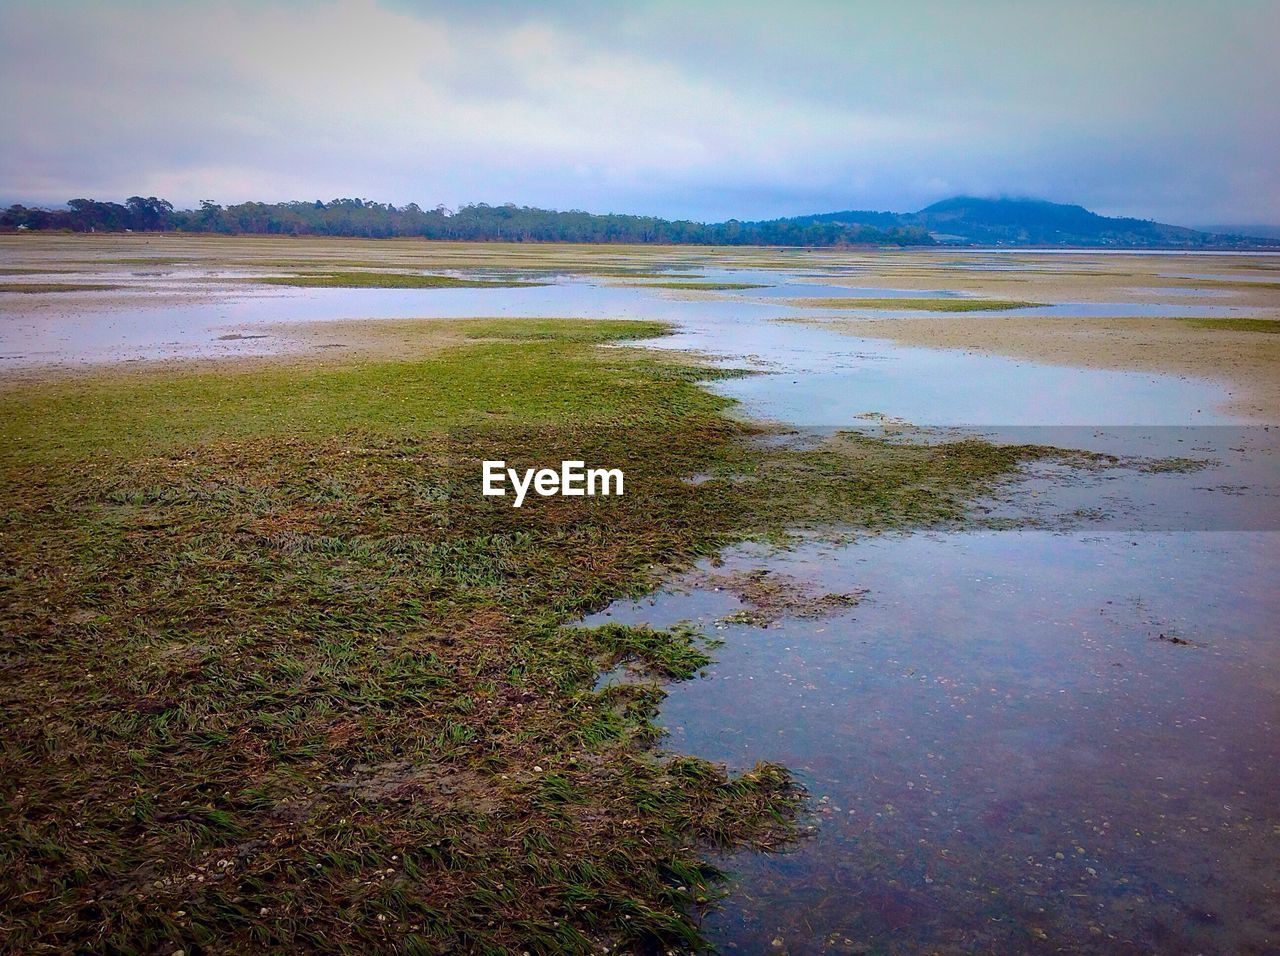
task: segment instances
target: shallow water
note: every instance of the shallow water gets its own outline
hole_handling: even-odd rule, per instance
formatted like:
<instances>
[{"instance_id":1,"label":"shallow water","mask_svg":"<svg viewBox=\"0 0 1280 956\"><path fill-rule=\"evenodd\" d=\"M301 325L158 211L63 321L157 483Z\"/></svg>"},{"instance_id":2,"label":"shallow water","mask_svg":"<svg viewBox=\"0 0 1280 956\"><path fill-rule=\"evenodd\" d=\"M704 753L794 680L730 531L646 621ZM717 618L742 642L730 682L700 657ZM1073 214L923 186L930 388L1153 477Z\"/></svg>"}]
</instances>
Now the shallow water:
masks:
<instances>
[{"instance_id":1,"label":"shallow water","mask_svg":"<svg viewBox=\"0 0 1280 956\"><path fill-rule=\"evenodd\" d=\"M1215 409L1228 398L1226 388L1213 383L1180 380L1156 374L1054 367L997 356L906 347L865 339L845 369L810 368L777 376L740 378L715 384L715 390L741 400L748 414L805 426L844 426L859 414L877 412L922 425L1027 425L1229 424L1237 419Z\"/></svg>"},{"instance_id":2,"label":"shallow water","mask_svg":"<svg viewBox=\"0 0 1280 956\"><path fill-rule=\"evenodd\" d=\"M671 320L691 332L756 327L773 318L821 318L832 313L788 305L783 299L871 297L945 297L949 294L869 287L855 289L804 282L800 272L706 269L706 280L766 282L767 288L722 293L674 290L563 277L547 285L532 288L388 289L334 289L234 286L218 280L247 274L242 272L175 271L162 277L126 278L123 291L41 294L35 311L19 311L14 304L32 298L18 293L0 293L0 370L55 365L85 365L123 361L275 354L299 346L266 325L357 319L484 316L651 318ZM1164 303L1062 303L1019 310L1024 315L1249 317L1257 310L1225 306L1195 307L1169 301ZM838 318L895 318L918 313L879 309L839 311ZM87 273L59 277L71 281L121 282L115 273Z\"/></svg>"},{"instance_id":3,"label":"shallow water","mask_svg":"<svg viewBox=\"0 0 1280 956\"><path fill-rule=\"evenodd\" d=\"M749 416L801 426L847 427L865 413L879 413L921 425L1197 425L1237 424L1240 419L1217 410L1229 400L1228 388L1218 383L1136 371L1086 370L1052 366L994 355L901 346L883 340L861 339L814 324L761 320L760 314L720 308L679 315L680 332L648 344L657 349L694 350L727 357L726 365L741 365L743 356L768 373L716 382L712 389L739 400Z\"/></svg>"},{"instance_id":4,"label":"shallow water","mask_svg":"<svg viewBox=\"0 0 1280 956\"><path fill-rule=\"evenodd\" d=\"M663 625L692 619L727 638L707 679L673 687L661 713L673 747L745 768L764 758L796 769L814 797L816 831L794 851L778 856L743 854L722 861L736 876L735 893L707 919L707 933L722 948L749 951L1020 951L1037 945L1079 951L1230 951L1268 947L1280 939L1280 817L1272 799L1280 781L1275 725L1280 718L1280 595L1280 429L1232 426L1214 387L1160 376L1054 369L998 358L860 344L857 356L808 327L799 333L773 328L691 334L689 344L732 341L783 364L788 372L719 383L753 414L812 428L840 426L858 411L874 410L921 424L965 426L995 440L1050 444L1122 455L1202 459L1197 471L1149 473L1128 467L1074 475L1060 466L1037 466L1015 495L990 506L985 517L1036 523L1055 531L986 531L876 538L846 546L808 545L789 553L734 552L726 569L766 569L838 594L867 587L871 597L854 612L823 622L791 619L765 629L715 623L741 606L725 592L673 592L609 609L611 618Z\"/></svg>"},{"instance_id":5,"label":"shallow water","mask_svg":"<svg viewBox=\"0 0 1280 956\"><path fill-rule=\"evenodd\" d=\"M673 747L745 769L762 758L796 769L814 797L815 831L795 851L776 856L742 854L721 861L735 875L735 893L707 919L706 932L721 948L748 951L1014 952L1041 946L1076 951L1234 951L1270 948L1280 939L1280 816L1272 798L1280 784L1280 647L1280 429L1244 426L1216 409L1225 396L1217 386L1155 375L1050 368L996 357L841 341L821 328L783 323L728 329L709 322L659 345L755 353L780 366L778 373L717 383L751 414L821 431L866 411L1009 442L1033 442L1128 456L1198 459L1198 470L1150 473L1133 467L1078 474L1055 464L1036 466L1014 494L984 505L984 517L1051 528L871 538L848 546L810 544L788 553L733 552L722 570L763 568L838 594L867 587L871 595L855 612L825 621L790 619L764 629L715 623L741 607L727 592L683 591L609 609L610 618L663 625L690 619L727 638L707 679L675 686L660 715Z\"/></svg>"},{"instance_id":6,"label":"shallow water","mask_svg":"<svg viewBox=\"0 0 1280 956\"><path fill-rule=\"evenodd\" d=\"M1035 944L1087 951L1235 951L1274 944L1280 924L1280 816L1273 796L1280 781L1280 663L1274 641L1280 614L1280 533L1002 532L877 537L846 546L810 545L783 554L738 548L717 572L763 567L837 594L864 587L871 593L855 611L823 621L788 620L763 628L714 623L741 607L727 592L666 593L611 609L609 620L663 624L696 621L727 639L708 677L673 686L661 712L672 746L744 769L763 758L796 769L813 796L816 830L794 850L780 855L740 854L721 862L736 874L735 893L707 919L706 931L720 946L758 953L782 943L789 951L1021 951Z\"/></svg>"}]
</instances>

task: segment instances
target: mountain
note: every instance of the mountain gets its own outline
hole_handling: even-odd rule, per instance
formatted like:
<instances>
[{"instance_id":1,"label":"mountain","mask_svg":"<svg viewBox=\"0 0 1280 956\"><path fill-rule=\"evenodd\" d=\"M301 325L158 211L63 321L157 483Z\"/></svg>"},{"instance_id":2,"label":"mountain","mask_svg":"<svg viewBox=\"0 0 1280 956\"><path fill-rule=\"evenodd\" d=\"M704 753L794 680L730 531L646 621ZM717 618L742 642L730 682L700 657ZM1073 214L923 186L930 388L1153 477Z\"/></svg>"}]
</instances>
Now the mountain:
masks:
<instances>
[{"instance_id":1,"label":"mountain","mask_svg":"<svg viewBox=\"0 0 1280 956\"><path fill-rule=\"evenodd\" d=\"M1112 246L1125 247L1160 246L1202 246L1219 244L1220 237L1187 228L1138 219L1104 217L1081 206L1026 199L983 199L971 197L957 197L932 204L909 217L914 223L925 226L932 233L958 237L968 242L986 244Z\"/></svg>"},{"instance_id":2,"label":"mountain","mask_svg":"<svg viewBox=\"0 0 1280 956\"><path fill-rule=\"evenodd\" d=\"M859 224L879 229L921 227L938 243L973 245L1065 246L1134 248L1155 247L1166 248L1249 247L1267 244L1266 237L1249 237L1233 230L1229 233L1207 232L1147 220L1101 216L1078 205L1027 199L988 199L962 196L941 201L913 213L898 214L879 212L851 211L796 217L796 223Z\"/></svg>"},{"instance_id":3,"label":"mountain","mask_svg":"<svg viewBox=\"0 0 1280 956\"><path fill-rule=\"evenodd\" d=\"M850 210L780 220L802 227L809 224L840 225L888 230L914 227L925 230L934 242L971 246L1067 246L1131 248L1253 248L1275 243L1276 235L1239 229L1216 229L1209 232L1143 219L1111 218L1068 203L1039 200L988 200L971 196L956 196L915 212L877 212Z\"/></svg>"}]
</instances>

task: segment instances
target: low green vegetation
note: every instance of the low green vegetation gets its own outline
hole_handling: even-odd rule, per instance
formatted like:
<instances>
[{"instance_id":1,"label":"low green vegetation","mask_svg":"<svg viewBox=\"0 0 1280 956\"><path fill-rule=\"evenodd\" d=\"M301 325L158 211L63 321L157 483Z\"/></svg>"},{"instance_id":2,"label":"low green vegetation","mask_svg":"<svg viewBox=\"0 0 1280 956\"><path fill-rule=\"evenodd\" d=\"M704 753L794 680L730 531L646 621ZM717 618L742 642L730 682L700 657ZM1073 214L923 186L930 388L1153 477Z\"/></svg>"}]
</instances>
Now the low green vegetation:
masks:
<instances>
[{"instance_id":1,"label":"low green vegetation","mask_svg":"<svg viewBox=\"0 0 1280 956\"><path fill-rule=\"evenodd\" d=\"M18 293L33 294L114 290L122 287L116 285L108 284L61 282L0 282L0 293Z\"/></svg>"},{"instance_id":2,"label":"low green vegetation","mask_svg":"<svg viewBox=\"0 0 1280 956\"><path fill-rule=\"evenodd\" d=\"M1280 320L1249 318L1186 318L1178 320L1194 327L1218 331L1237 331L1267 333L1280 333Z\"/></svg>"},{"instance_id":3,"label":"low green vegetation","mask_svg":"<svg viewBox=\"0 0 1280 956\"><path fill-rule=\"evenodd\" d=\"M789 304L797 307L842 310L900 310L942 312L1004 311L1038 306L1042 303L1012 300L940 297L922 298L852 298L832 297L828 298L799 298L789 300Z\"/></svg>"},{"instance_id":4,"label":"low green vegetation","mask_svg":"<svg viewBox=\"0 0 1280 956\"><path fill-rule=\"evenodd\" d=\"M240 281L300 287L341 288L382 288L405 289L527 287L547 284L536 281L507 279L481 280L442 275L364 271L350 271L278 276L264 276Z\"/></svg>"},{"instance_id":5,"label":"low green vegetation","mask_svg":"<svg viewBox=\"0 0 1280 956\"><path fill-rule=\"evenodd\" d=\"M568 321L561 319L523 319L517 322L507 319L472 319L454 323L449 329L457 328L464 337L470 339L487 339L507 341L553 341L565 343L599 344L653 338L668 334L669 326L663 322L646 320L604 321Z\"/></svg>"},{"instance_id":6,"label":"low green vegetation","mask_svg":"<svg viewBox=\"0 0 1280 956\"><path fill-rule=\"evenodd\" d=\"M0 889L7 901L3 943L9 951L490 951L570 952L698 946L697 909L716 898L718 873L704 858L707 848L778 847L793 836L802 794L784 769L766 764L738 777L700 759L663 753L653 718L666 681L696 674L714 649L692 630L570 626L617 597L645 593L665 574L744 537L779 538L803 527L889 528L961 520L970 498L1050 450L966 441L934 445L892 444L850 434L810 451L742 441L761 431L724 415L729 403L698 385L711 372L635 350L594 346L661 331L653 322L484 321L437 323L442 345L411 358L341 365L255 365L210 371L109 373L0 391L1 634ZM531 498L521 510L480 494L480 462L491 457L525 467L573 458L626 470L626 495L608 498ZM597 688L598 675L621 664L640 679Z\"/></svg>"}]
</instances>

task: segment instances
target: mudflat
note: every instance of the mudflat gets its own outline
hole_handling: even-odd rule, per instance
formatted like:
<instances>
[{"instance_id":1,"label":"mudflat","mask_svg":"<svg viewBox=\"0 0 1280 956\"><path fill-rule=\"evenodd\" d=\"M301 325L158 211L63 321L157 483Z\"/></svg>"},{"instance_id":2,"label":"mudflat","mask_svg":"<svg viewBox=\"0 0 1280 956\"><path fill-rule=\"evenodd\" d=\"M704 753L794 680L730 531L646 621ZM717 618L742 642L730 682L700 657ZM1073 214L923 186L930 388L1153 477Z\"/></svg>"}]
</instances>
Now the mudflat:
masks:
<instances>
[{"instance_id":1,"label":"mudflat","mask_svg":"<svg viewBox=\"0 0 1280 956\"><path fill-rule=\"evenodd\" d=\"M1231 381L1265 415L1276 320L1273 259L501 245L186 237L3 237L6 281L31 290L0 292L0 532L8 587L0 691L10 713L0 779L10 784L0 884L15 901L5 942L14 949L203 947L599 951L602 947L696 949L725 886L708 854L795 846L808 807L839 835L831 799L801 788L804 755L731 762L664 745L661 712L682 682L738 649L762 646L744 628L802 635L805 649L874 647L861 629L877 608L893 609L916 566L869 591L869 564L847 581L809 588L812 571L714 570L727 547L852 537L851 547L921 527L976 532L993 495L1011 492L1032 465L1080 481L1125 464L1101 452L993 444L967 432L941 443L855 432L795 443L749 415L803 426L791 396L810 379L834 378L842 410L896 412L927 375L990 390L979 361L953 350L1043 351L1071 329L1079 342L1041 359ZM495 458L530 467L574 459L626 472L626 495L586 498L532 496L520 508L482 496L482 463ZM678 625L623 624L609 609L672 580L735 597L706 634ZM893 358L867 376L871 347L839 333L888 338L927 334L940 351ZM987 863L1001 858L1010 837L1002 824L972 830L985 841L988 881L1024 899L1023 875ZM931 885L928 907L970 913L967 875ZM1243 909L1270 860L1240 866L1223 881ZM863 731L814 740L821 752L853 762L866 752ZM1165 638L1131 640L1132 673L1159 672ZM1181 457L1129 467L1128 474L1197 480ZM1166 381L1158 393L1186 409L1185 393L1219 402L1219 390ZM887 871L850 864L842 849L820 860L873 882ZM1219 832L1196 838L1204 858L1236 858ZM878 748L888 763L917 766L907 741ZM983 773L968 797L1022 780ZM1106 579L1079 582L1081 592L1127 596ZM1057 576L1058 537L1033 553ZM1092 939L1090 928L1065 919L1063 940ZM1024 378L1045 389L1058 370L1032 367ZM874 373L896 368L895 388L873 392ZM1089 809L1062 789L1062 820ZM1266 563L1247 552L1240 565L1271 581ZM1187 829L1204 809L1183 810L1167 827ZM1111 776L1128 807L1134 773ZM946 621L952 592L938 592L934 621ZM1186 863L1161 886L1199 880ZM701 348L732 361L712 365L684 352ZM732 386L763 383L764 406ZM1226 919L1235 948L1255 937ZM1130 413L1152 408L1117 387ZM1269 612L1242 606L1248 630ZM954 387L921 413L947 411ZM714 711L706 726L722 728L738 718ZM1132 932L1128 911L1113 918L1117 934ZM774 913L802 912L775 893ZM1144 804L1133 828L1153 833ZM1209 642L1184 628L1187 651Z\"/></svg>"}]
</instances>

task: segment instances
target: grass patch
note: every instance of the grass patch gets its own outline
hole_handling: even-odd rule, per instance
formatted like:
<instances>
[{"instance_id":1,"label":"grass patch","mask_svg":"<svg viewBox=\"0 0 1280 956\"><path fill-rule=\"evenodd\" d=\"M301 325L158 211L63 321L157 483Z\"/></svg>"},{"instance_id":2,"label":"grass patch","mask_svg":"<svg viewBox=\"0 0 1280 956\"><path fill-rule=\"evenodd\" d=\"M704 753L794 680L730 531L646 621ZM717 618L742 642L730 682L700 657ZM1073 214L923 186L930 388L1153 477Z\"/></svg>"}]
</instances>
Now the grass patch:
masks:
<instances>
[{"instance_id":1,"label":"grass patch","mask_svg":"<svg viewBox=\"0 0 1280 956\"><path fill-rule=\"evenodd\" d=\"M15 950L371 950L584 952L611 943L629 949L699 946L696 910L715 895L718 872L702 858L706 847L776 847L792 836L800 793L784 769L766 764L738 777L702 760L662 753L653 719L665 680L686 677L706 664L710 647L691 631L565 626L616 598L646 592L662 575L743 538L780 538L801 527L887 528L961 520L971 498L1049 450L966 441L921 447L849 435L807 452L743 442L761 430L726 417L729 401L698 386L705 371L630 349L597 349L592 343L654 333L653 323L482 321L447 326L477 339L412 359L326 367L118 374L10 388L0 394L0 580L0 691L6 704L0 746L0 882L6 901L6 947ZM531 498L520 511L480 494L480 460L498 457L520 467L572 458L626 470L627 495L608 499ZM597 675L621 664L642 680L596 690Z\"/></svg>"},{"instance_id":2,"label":"grass patch","mask_svg":"<svg viewBox=\"0 0 1280 956\"><path fill-rule=\"evenodd\" d=\"M879 310L902 310L942 312L1000 311L1035 307L1043 304L1028 301L989 299L945 298L941 297L925 298L838 298L806 298L789 300L789 304L796 307L850 310L864 309Z\"/></svg>"},{"instance_id":3,"label":"grass patch","mask_svg":"<svg viewBox=\"0 0 1280 956\"><path fill-rule=\"evenodd\" d=\"M33 294L112 290L122 288L118 285L106 284L57 282L44 283L40 282L26 282L20 283L0 282L0 293L18 293Z\"/></svg>"},{"instance_id":4,"label":"grass patch","mask_svg":"<svg viewBox=\"0 0 1280 956\"><path fill-rule=\"evenodd\" d=\"M540 426L576 418L585 421L624 421L639 404L682 411L692 402L707 410L721 405L701 398L688 367L664 366L659 374L634 376L634 358L615 352L596 354L583 346L607 341L649 337L667 330L663 324L649 321L531 320L422 320L410 326L427 344L441 338L446 347L414 360L324 365L306 369L272 366L94 378L0 392L0 464L9 456L50 461L93 455L145 455L163 448L197 446L220 440L250 440L275 435L311 440L366 428L391 437L418 434L424 431L516 423ZM485 340L448 347L449 340Z\"/></svg>"},{"instance_id":5,"label":"grass patch","mask_svg":"<svg viewBox=\"0 0 1280 956\"><path fill-rule=\"evenodd\" d=\"M558 319L524 319L517 321L502 319L473 319L460 322L462 334L468 339L492 339L510 341L555 341L566 343L599 344L652 338L668 334L671 328L663 322L646 320L619 320L608 322L589 320L578 321Z\"/></svg>"},{"instance_id":6,"label":"grass patch","mask_svg":"<svg viewBox=\"0 0 1280 956\"><path fill-rule=\"evenodd\" d=\"M1245 318L1200 318L1183 318L1178 320L1194 327L1218 331L1234 331L1268 333L1280 333L1280 321L1267 319Z\"/></svg>"},{"instance_id":7,"label":"grass patch","mask_svg":"<svg viewBox=\"0 0 1280 956\"><path fill-rule=\"evenodd\" d=\"M468 279L442 275L360 271L351 271L283 276L264 276L240 281L300 287L339 288L382 288L405 289L530 287L547 284L537 281L506 279L486 280Z\"/></svg>"}]
</instances>

